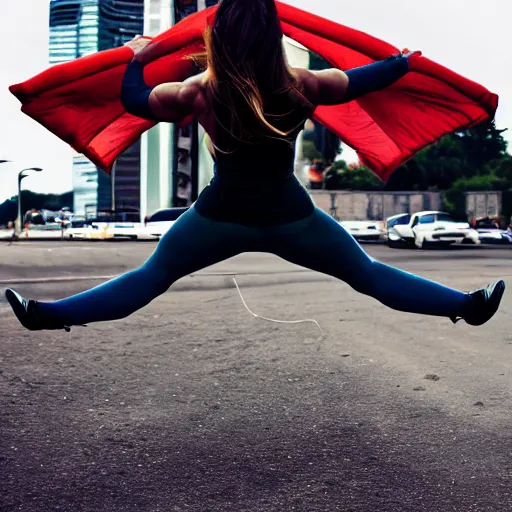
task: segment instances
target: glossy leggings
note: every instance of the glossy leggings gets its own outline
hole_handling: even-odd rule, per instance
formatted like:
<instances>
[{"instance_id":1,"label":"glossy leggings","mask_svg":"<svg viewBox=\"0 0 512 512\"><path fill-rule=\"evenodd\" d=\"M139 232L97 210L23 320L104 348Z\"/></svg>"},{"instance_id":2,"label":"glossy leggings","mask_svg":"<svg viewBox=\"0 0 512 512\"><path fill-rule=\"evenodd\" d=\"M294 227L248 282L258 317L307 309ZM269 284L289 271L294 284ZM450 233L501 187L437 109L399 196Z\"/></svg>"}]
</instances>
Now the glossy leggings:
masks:
<instances>
[{"instance_id":1,"label":"glossy leggings","mask_svg":"<svg viewBox=\"0 0 512 512\"><path fill-rule=\"evenodd\" d=\"M58 301L40 303L42 313L56 319L69 326L124 318L147 305L180 278L243 252L269 252L295 264L335 277L347 283L356 291L372 297L389 307L398 311L445 317L461 316L470 300L466 294L384 264L371 258L341 225L319 209L305 219L272 227L258 228L227 222L221 222L202 217L192 206L162 238L153 254L142 266L82 293Z\"/></svg>"}]
</instances>

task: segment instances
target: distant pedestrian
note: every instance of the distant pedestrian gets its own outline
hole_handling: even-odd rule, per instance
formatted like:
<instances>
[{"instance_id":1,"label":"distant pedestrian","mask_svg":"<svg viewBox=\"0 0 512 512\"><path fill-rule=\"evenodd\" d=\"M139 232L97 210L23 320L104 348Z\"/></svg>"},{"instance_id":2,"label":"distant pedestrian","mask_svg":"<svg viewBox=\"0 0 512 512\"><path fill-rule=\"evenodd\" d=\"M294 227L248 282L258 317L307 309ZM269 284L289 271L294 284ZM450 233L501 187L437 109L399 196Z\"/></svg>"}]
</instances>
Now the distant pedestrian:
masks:
<instances>
[{"instance_id":1,"label":"distant pedestrian","mask_svg":"<svg viewBox=\"0 0 512 512\"><path fill-rule=\"evenodd\" d=\"M9 221L8 225L8 229L11 230L9 245L11 245L14 240L16 240L16 235L15 224L13 221Z\"/></svg>"}]
</instances>

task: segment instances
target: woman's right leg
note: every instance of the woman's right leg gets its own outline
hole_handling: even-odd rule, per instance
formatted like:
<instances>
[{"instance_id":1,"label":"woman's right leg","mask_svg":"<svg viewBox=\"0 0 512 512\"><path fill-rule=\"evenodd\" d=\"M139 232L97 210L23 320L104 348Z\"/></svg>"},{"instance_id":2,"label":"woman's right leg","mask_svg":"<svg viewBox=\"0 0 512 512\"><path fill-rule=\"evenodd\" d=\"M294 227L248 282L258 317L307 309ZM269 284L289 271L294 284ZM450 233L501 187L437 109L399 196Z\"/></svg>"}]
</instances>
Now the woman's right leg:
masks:
<instances>
[{"instance_id":1,"label":"woman's right leg","mask_svg":"<svg viewBox=\"0 0 512 512\"><path fill-rule=\"evenodd\" d=\"M336 221L317 208L312 216L302 221L273 228L269 231L272 251L279 256L291 262L335 277L344 281L357 291L375 298L385 305L393 309L406 312L447 317L463 317L470 303L469 295L385 264L375 260L368 255L354 238Z\"/></svg>"}]
</instances>

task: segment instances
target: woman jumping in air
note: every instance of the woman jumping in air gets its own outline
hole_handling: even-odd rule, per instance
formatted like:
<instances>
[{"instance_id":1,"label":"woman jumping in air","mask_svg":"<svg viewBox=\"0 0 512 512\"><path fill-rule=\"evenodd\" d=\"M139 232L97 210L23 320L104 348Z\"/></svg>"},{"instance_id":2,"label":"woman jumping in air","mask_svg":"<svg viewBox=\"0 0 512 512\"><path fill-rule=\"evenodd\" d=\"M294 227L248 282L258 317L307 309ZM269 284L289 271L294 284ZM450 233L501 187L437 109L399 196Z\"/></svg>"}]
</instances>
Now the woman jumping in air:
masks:
<instances>
[{"instance_id":1,"label":"woman jumping in air","mask_svg":"<svg viewBox=\"0 0 512 512\"><path fill-rule=\"evenodd\" d=\"M334 69L315 72L287 66L282 43L283 36L274 0L222 0L212 25L205 34L207 67L205 72L179 83L166 83L151 89L144 83L143 68L152 58L152 47L143 37L129 43L135 55L125 74L121 94L122 103L128 112L143 118L165 122L179 122L192 114L211 138L215 151L215 176L193 205L163 237L151 257L139 268L82 293L54 302L28 301L12 290L7 290L6 296L20 322L29 330L67 329L72 326L124 318L145 306L184 276L244 252L270 252L295 264L333 276L344 281L357 291L375 298L386 306L399 311L450 318L454 322L462 318L470 325L482 325L496 313L505 289L505 283L501 281L471 293L464 293L391 267L369 257L349 233L333 219L318 209L293 173L295 139L317 106L344 103L389 86L406 74L411 53L400 54L379 62L344 72Z\"/></svg>"}]
</instances>

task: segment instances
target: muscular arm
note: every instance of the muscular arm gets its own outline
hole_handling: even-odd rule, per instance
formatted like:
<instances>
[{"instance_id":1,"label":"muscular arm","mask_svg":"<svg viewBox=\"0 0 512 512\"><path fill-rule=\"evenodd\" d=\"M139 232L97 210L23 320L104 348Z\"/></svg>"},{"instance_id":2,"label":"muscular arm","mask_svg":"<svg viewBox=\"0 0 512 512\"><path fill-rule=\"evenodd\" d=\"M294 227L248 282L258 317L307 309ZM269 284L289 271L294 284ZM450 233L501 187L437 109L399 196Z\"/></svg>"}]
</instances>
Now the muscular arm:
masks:
<instances>
[{"instance_id":1,"label":"muscular arm","mask_svg":"<svg viewBox=\"0 0 512 512\"><path fill-rule=\"evenodd\" d=\"M183 82L167 83L158 86L152 89L144 82L143 65L139 60L135 59L128 66L123 81L121 92L121 101L126 111L141 118L158 121L175 122L181 121L188 116L195 113L195 105L200 89L200 82L197 77L191 77Z\"/></svg>"},{"instance_id":2,"label":"muscular arm","mask_svg":"<svg viewBox=\"0 0 512 512\"><path fill-rule=\"evenodd\" d=\"M196 114L197 101L201 91L201 84L197 77L192 77L183 82L165 83L154 88L149 97L149 106L154 115L163 121L172 122L180 121L192 114Z\"/></svg>"},{"instance_id":3,"label":"muscular arm","mask_svg":"<svg viewBox=\"0 0 512 512\"><path fill-rule=\"evenodd\" d=\"M391 85L409 72L408 56L398 55L375 63L350 70L346 72L335 69L307 72L303 76L307 94L315 105L333 105L346 103L370 93L381 90Z\"/></svg>"}]
</instances>

